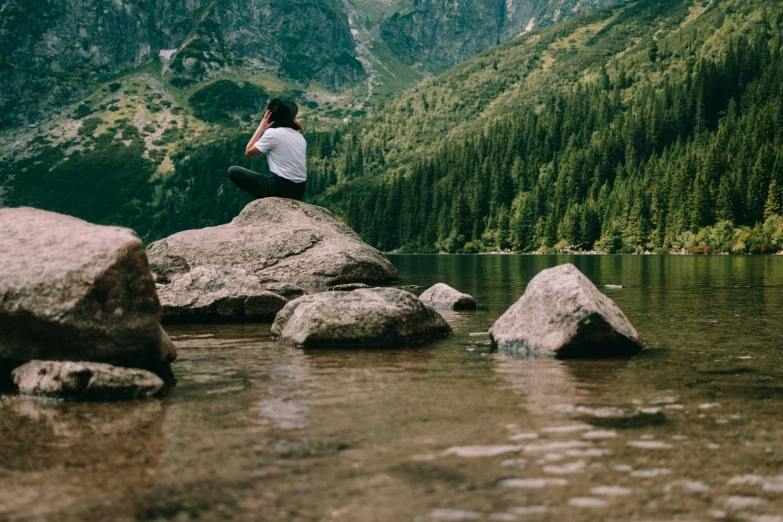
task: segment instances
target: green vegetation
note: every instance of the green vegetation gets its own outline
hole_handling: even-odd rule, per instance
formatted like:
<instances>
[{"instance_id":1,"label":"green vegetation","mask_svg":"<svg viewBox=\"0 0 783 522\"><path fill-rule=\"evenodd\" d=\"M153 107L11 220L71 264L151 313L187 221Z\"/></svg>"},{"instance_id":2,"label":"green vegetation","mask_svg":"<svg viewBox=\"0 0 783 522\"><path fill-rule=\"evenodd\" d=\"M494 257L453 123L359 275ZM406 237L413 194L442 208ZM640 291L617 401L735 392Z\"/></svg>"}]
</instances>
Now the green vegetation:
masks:
<instances>
[{"instance_id":1,"label":"green vegetation","mask_svg":"<svg viewBox=\"0 0 783 522\"><path fill-rule=\"evenodd\" d=\"M186 89L195 84L199 82L187 78L177 77L172 77L169 81L172 86L179 89Z\"/></svg>"},{"instance_id":2,"label":"green vegetation","mask_svg":"<svg viewBox=\"0 0 783 522\"><path fill-rule=\"evenodd\" d=\"M320 105L316 122L353 116L352 124L314 133L320 124L308 125L308 201L330 208L369 242L383 250L473 252L504 250L553 252L573 250L615 252L769 253L783 250L783 6L776 2L642 0L583 15L550 29L533 32L472 59L396 99L373 103L372 110L329 98ZM83 151L64 157L68 144L41 146L35 157L0 168L24 173L8 185L9 203L40 206L104 223L133 226L147 242L186 228L216 225L232 219L250 199L226 180L225 171L233 163L266 172L266 160L242 156L248 135L226 134L241 121L251 123L270 95L292 92L294 87L271 74L242 83L239 76L171 94L178 104L170 113L181 114L179 125L165 119L163 95L144 87L138 101L94 99L85 108L104 102L104 112L85 119L76 139ZM144 136L165 128L144 160L143 138L131 123L135 109L146 105L160 123L140 123ZM92 211L83 197L101 200ZM118 131L131 146L113 142Z\"/></svg>"},{"instance_id":3,"label":"green vegetation","mask_svg":"<svg viewBox=\"0 0 783 522\"><path fill-rule=\"evenodd\" d=\"M783 7L777 2L722 1L705 11L706 3L648 0L591 13L546 31L528 35L475 58L400 98L365 124L340 138L311 172L312 201L332 208L369 242L385 250L456 251L595 249L611 252L670 251L771 252L781 250L778 215L783 211L783 26Z\"/></svg>"},{"instance_id":4,"label":"green vegetation","mask_svg":"<svg viewBox=\"0 0 783 522\"><path fill-rule=\"evenodd\" d=\"M260 88L248 82L239 85L229 80L219 80L196 91L188 100L195 116L205 121L215 123L227 123L231 121L230 112L257 113L265 107L269 96Z\"/></svg>"},{"instance_id":5,"label":"green vegetation","mask_svg":"<svg viewBox=\"0 0 783 522\"><path fill-rule=\"evenodd\" d=\"M47 147L43 153L35 158L16 163L15 169L24 169L24 175L15 176L11 184L7 202L11 206L26 205L71 215L99 224L119 224L133 228L143 234L151 227L152 217L147 206L152 199L152 187L148 181L155 169L153 162L142 158L143 144L137 135L124 137L132 141L129 146L114 140L111 133L104 133L97 138L95 150L76 151L64 162L62 147ZM0 165L0 174L9 175L5 168ZM130 131L127 126L122 133Z\"/></svg>"}]
</instances>

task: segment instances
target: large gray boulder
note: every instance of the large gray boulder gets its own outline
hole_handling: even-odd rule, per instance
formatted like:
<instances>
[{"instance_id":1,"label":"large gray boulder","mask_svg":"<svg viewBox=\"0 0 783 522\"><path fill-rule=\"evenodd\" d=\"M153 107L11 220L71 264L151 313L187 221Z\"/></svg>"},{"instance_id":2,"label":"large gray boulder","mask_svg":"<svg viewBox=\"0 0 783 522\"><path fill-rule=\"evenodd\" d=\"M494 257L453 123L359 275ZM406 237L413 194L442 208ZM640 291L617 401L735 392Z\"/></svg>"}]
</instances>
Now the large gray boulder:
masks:
<instances>
[{"instance_id":1,"label":"large gray boulder","mask_svg":"<svg viewBox=\"0 0 783 522\"><path fill-rule=\"evenodd\" d=\"M242 269L217 266L197 266L187 273L173 279L170 284L158 284L158 293L164 312L163 322L200 322L236 320L241 321L272 321L277 313L285 306L290 299L304 295L304 290L297 286L283 283L261 283L260 278Z\"/></svg>"},{"instance_id":2,"label":"large gray boulder","mask_svg":"<svg viewBox=\"0 0 783 522\"><path fill-rule=\"evenodd\" d=\"M349 292L324 292L299 298L291 302L278 314L272 327L272 333L282 341L305 347L342 346L349 347L360 346L375 347L407 345L445 336L451 332L451 328L439 314L425 305L411 293L396 288L373 288L356 290Z\"/></svg>"},{"instance_id":3,"label":"large gray boulder","mask_svg":"<svg viewBox=\"0 0 783 522\"><path fill-rule=\"evenodd\" d=\"M572 263L541 271L531 280L523 296L496 321L490 330L491 341L500 349L508 353L530 356L543 355L564 358L624 356L637 353L644 348L643 342L620 308L610 299L603 294Z\"/></svg>"},{"instance_id":4,"label":"large gray boulder","mask_svg":"<svg viewBox=\"0 0 783 522\"><path fill-rule=\"evenodd\" d=\"M239 268L259 278L260 283L279 282L302 285L325 286L352 282L385 283L399 281L399 273L382 253L366 244L346 225L338 220L326 209L289 199L265 198L251 202L231 223L219 226L181 232L151 244L148 248L150 263L159 283L166 284L200 266L213 266Z\"/></svg>"},{"instance_id":5,"label":"large gray boulder","mask_svg":"<svg viewBox=\"0 0 783 522\"><path fill-rule=\"evenodd\" d=\"M145 370L132 368L123 368L101 363L50 361L43 361L33 360L15 369L11 375L21 394L59 398L93 400L136 399L149 397L158 393L164 388L164 381L153 373Z\"/></svg>"},{"instance_id":6,"label":"large gray boulder","mask_svg":"<svg viewBox=\"0 0 783 522\"><path fill-rule=\"evenodd\" d=\"M143 244L132 230L122 228L94 225L72 217L30 208L7 208L0 211L0 359L22 363L33 359L94 361L134 367L154 367L176 359L175 348L160 325L161 310Z\"/></svg>"},{"instance_id":7,"label":"large gray boulder","mask_svg":"<svg viewBox=\"0 0 783 522\"><path fill-rule=\"evenodd\" d=\"M474 310L477 308L475 300L471 295L457 291L457 290L443 283L437 283L422 293L419 297L421 301L427 305L437 309L452 310Z\"/></svg>"}]
</instances>

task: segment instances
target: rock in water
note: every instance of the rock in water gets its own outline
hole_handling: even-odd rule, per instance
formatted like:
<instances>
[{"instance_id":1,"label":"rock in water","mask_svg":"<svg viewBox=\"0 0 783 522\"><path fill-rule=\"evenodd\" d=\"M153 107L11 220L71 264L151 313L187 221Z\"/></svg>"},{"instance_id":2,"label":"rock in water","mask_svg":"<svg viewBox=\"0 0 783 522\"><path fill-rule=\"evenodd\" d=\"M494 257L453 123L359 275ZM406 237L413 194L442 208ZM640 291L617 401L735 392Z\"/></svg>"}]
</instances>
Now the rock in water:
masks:
<instances>
[{"instance_id":1,"label":"rock in water","mask_svg":"<svg viewBox=\"0 0 783 522\"><path fill-rule=\"evenodd\" d=\"M30 208L0 209L0 349L0 359L10 359L22 363L33 359L97 361L126 366L150 368L176 359L175 348L160 325L161 310L143 244L132 230L122 228L94 225L72 217Z\"/></svg>"},{"instance_id":2,"label":"rock in water","mask_svg":"<svg viewBox=\"0 0 783 522\"><path fill-rule=\"evenodd\" d=\"M196 230L183 231L151 244L148 249L151 267L160 283L169 283L200 266L226 267L240 269L258 278L261 284L273 282L320 286L359 282L375 284L399 281L399 273L382 253L366 244L349 227L338 220L326 209L293 200L277 198L264 198L250 203L230 224Z\"/></svg>"},{"instance_id":3,"label":"rock in water","mask_svg":"<svg viewBox=\"0 0 783 522\"><path fill-rule=\"evenodd\" d=\"M164 322L192 322L236 320L249 321L271 321L291 298L299 297L305 293L301 288L281 283L264 284L255 276L242 269L210 266L197 266L187 273L173 279L170 284L158 285L158 292L164 311Z\"/></svg>"},{"instance_id":4,"label":"rock in water","mask_svg":"<svg viewBox=\"0 0 783 522\"><path fill-rule=\"evenodd\" d=\"M348 284L344 284L332 286L328 288L328 291L333 291L348 292L353 291L359 289L364 289L371 288L370 286L363 283L350 283Z\"/></svg>"},{"instance_id":5,"label":"rock in water","mask_svg":"<svg viewBox=\"0 0 783 522\"><path fill-rule=\"evenodd\" d=\"M438 283L428 289L419 296L420 300L427 305L437 309L458 310L476 310L476 305L475 299L469 294L462 293L451 287L442 283Z\"/></svg>"},{"instance_id":6,"label":"rock in water","mask_svg":"<svg viewBox=\"0 0 783 522\"><path fill-rule=\"evenodd\" d=\"M15 369L12 373L13 380L22 394L61 398L95 400L133 399L150 397L161 391L164 386L163 380L151 372L133 368L122 368L102 363L47 361L33 360Z\"/></svg>"},{"instance_id":7,"label":"rock in water","mask_svg":"<svg viewBox=\"0 0 783 522\"><path fill-rule=\"evenodd\" d=\"M289 303L278 314L272 327L272 333L284 341L307 347L338 346L362 346L373 347L412 344L448 335L452 330L439 314L424 304L411 293L393 288L356 289L351 292L324 292L299 298Z\"/></svg>"},{"instance_id":8,"label":"rock in water","mask_svg":"<svg viewBox=\"0 0 783 522\"><path fill-rule=\"evenodd\" d=\"M572 264L565 264L541 272L531 280L523 296L496 321L490 330L491 341L500 349L509 353L525 355L546 355L564 358L623 356L638 353L644 346L636 331L616 304L602 293Z\"/></svg>"}]
</instances>

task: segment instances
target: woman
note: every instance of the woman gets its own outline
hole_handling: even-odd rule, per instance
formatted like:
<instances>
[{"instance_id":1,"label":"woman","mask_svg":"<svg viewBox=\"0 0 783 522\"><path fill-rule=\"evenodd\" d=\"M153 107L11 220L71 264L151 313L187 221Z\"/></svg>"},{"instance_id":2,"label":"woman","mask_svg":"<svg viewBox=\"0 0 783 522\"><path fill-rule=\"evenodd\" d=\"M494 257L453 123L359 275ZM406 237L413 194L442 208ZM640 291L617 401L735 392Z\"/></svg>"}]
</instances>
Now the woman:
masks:
<instances>
[{"instance_id":1,"label":"woman","mask_svg":"<svg viewBox=\"0 0 783 522\"><path fill-rule=\"evenodd\" d=\"M295 119L299 109L295 103L274 98L269 104L262 120L246 147L246 156L254 157L265 151L272 176L268 176L237 166L229 167L228 176L233 183L256 198L278 197L301 200L305 193L306 171L306 141L299 132L302 128Z\"/></svg>"}]
</instances>

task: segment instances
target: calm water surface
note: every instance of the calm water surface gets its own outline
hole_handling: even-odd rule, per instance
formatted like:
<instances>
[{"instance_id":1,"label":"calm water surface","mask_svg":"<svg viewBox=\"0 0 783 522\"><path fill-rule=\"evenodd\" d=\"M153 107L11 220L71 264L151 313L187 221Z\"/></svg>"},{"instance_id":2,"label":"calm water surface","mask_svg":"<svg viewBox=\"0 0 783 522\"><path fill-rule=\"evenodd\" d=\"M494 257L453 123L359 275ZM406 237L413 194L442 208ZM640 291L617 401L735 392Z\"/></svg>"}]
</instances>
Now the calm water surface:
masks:
<instances>
[{"instance_id":1,"label":"calm water surface","mask_svg":"<svg viewBox=\"0 0 783 522\"><path fill-rule=\"evenodd\" d=\"M464 520L493 521L713 520L783 522L783 257L487 256L390 256L408 284L427 286L442 281L477 297L477 312L443 314L456 332L451 338L416 348L379 351L304 351L272 342L268 325L170 327L180 353L174 369L180 383L165 399L138 403L86 404L43 401L0 394L0 520L121 520L410 521ZM590 361L523 360L490 352L486 333L496 318L522 294L529 279L542 269L571 261L617 302L653 349L630 360ZM641 415L639 422L606 421L601 416L621 411ZM623 290L606 290L606 284L627 285Z\"/></svg>"}]
</instances>

